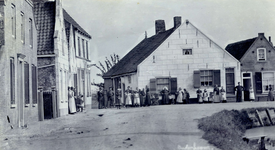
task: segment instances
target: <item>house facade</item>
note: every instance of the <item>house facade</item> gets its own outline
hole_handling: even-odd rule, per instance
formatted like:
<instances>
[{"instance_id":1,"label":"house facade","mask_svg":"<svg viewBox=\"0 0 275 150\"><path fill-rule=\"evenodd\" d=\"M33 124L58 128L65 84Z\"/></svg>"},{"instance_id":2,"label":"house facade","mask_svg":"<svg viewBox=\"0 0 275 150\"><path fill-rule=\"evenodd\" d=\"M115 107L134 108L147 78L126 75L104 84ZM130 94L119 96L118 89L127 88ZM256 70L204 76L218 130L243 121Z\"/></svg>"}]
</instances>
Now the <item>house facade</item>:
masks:
<instances>
[{"instance_id":1,"label":"house facade","mask_svg":"<svg viewBox=\"0 0 275 150\"><path fill-rule=\"evenodd\" d=\"M37 33L33 11L33 0L20 0L22 1L14 0L1 0L0 3L0 70L0 83L3 88L0 91L1 98L0 99L0 103L2 107L0 111L0 132L10 129L10 125L14 127L23 127L31 121L38 121L37 90Z\"/></svg>"},{"instance_id":2,"label":"house facade","mask_svg":"<svg viewBox=\"0 0 275 150\"><path fill-rule=\"evenodd\" d=\"M269 90L270 86L274 89L274 84L275 80L274 76L275 70L275 50L273 45L271 41L271 36L268 40L264 35L264 33L259 33L257 37L237 42L233 43L227 45L225 49L237 59L241 62L241 82L244 88L244 100L249 102L249 88L252 87L255 95L256 95L256 100L265 100Z\"/></svg>"},{"instance_id":3,"label":"house facade","mask_svg":"<svg viewBox=\"0 0 275 150\"><path fill-rule=\"evenodd\" d=\"M49 105L44 105L44 107L54 107L46 114L49 118L53 117L53 110L56 110L57 116L62 116L68 114L68 87L72 86L78 89L76 94L87 94L82 91L87 90L88 85L87 81L88 81L87 73L88 71L86 63L91 60L85 59L88 57L79 57L79 61L75 53L77 42L77 37L83 36L83 38L87 43L91 36L75 22L73 18L63 9L61 0L57 0L55 1L47 1L35 3L35 10L38 29L38 75L39 81L38 85L43 88L43 91L52 91L53 88L57 93L56 101ZM85 42L85 52L88 53L88 46ZM87 104L87 100L88 101L86 97L83 97ZM82 69L83 71L76 72Z\"/></svg>"},{"instance_id":4,"label":"house facade","mask_svg":"<svg viewBox=\"0 0 275 150\"><path fill-rule=\"evenodd\" d=\"M235 85L240 81L240 62L203 33L189 21L182 22L180 17L174 17L174 27L166 31L164 20L157 20L155 23L156 35L143 40L127 54L108 72L103 76L105 80L105 88L112 86L116 88L121 88L123 92L129 85L132 89L149 87L151 93L159 93L164 87L168 87L169 91L173 94L180 87L189 91L191 99L196 97L196 90L199 88L208 90L208 92L212 92L214 85L223 86L226 91L228 96L235 94L234 89Z\"/></svg>"}]
</instances>

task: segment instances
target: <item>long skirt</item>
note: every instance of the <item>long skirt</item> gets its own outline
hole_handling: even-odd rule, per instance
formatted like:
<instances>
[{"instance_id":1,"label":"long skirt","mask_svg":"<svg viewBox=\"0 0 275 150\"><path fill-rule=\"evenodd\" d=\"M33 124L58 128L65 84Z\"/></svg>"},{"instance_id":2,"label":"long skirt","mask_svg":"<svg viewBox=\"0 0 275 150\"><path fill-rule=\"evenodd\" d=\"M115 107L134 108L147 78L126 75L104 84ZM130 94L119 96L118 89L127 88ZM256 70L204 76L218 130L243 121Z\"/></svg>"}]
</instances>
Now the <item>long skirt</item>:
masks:
<instances>
[{"instance_id":1,"label":"long skirt","mask_svg":"<svg viewBox=\"0 0 275 150\"><path fill-rule=\"evenodd\" d=\"M176 101L178 103L183 103L183 96L181 92L180 94L178 94Z\"/></svg>"},{"instance_id":2,"label":"long skirt","mask_svg":"<svg viewBox=\"0 0 275 150\"><path fill-rule=\"evenodd\" d=\"M127 96L126 99L126 104L124 105L132 105L132 101L130 96Z\"/></svg>"},{"instance_id":3,"label":"long skirt","mask_svg":"<svg viewBox=\"0 0 275 150\"><path fill-rule=\"evenodd\" d=\"M225 92L221 92L221 101L226 101L226 93Z\"/></svg>"},{"instance_id":4,"label":"long skirt","mask_svg":"<svg viewBox=\"0 0 275 150\"><path fill-rule=\"evenodd\" d=\"M140 96L140 105L143 106L144 106L144 98L141 94Z\"/></svg>"},{"instance_id":5,"label":"long skirt","mask_svg":"<svg viewBox=\"0 0 275 150\"><path fill-rule=\"evenodd\" d=\"M140 105L140 98L139 97L135 97L134 100L134 104Z\"/></svg>"},{"instance_id":6,"label":"long skirt","mask_svg":"<svg viewBox=\"0 0 275 150\"><path fill-rule=\"evenodd\" d=\"M197 96L199 104L200 103L202 103L203 102L202 95L201 94Z\"/></svg>"},{"instance_id":7,"label":"long skirt","mask_svg":"<svg viewBox=\"0 0 275 150\"><path fill-rule=\"evenodd\" d=\"M69 99L69 109L70 113L75 113L76 112L76 108L75 101L74 97L70 98Z\"/></svg>"},{"instance_id":8,"label":"long skirt","mask_svg":"<svg viewBox=\"0 0 275 150\"><path fill-rule=\"evenodd\" d=\"M146 94L145 100L145 104L143 105L148 106L150 106L151 105L151 101L150 96L149 94Z\"/></svg>"},{"instance_id":9,"label":"long skirt","mask_svg":"<svg viewBox=\"0 0 275 150\"><path fill-rule=\"evenodd\" d=\"M214 102L216 103L220 103L220 96L218 95L214 95Z\"/></svg>"}]
</instances>

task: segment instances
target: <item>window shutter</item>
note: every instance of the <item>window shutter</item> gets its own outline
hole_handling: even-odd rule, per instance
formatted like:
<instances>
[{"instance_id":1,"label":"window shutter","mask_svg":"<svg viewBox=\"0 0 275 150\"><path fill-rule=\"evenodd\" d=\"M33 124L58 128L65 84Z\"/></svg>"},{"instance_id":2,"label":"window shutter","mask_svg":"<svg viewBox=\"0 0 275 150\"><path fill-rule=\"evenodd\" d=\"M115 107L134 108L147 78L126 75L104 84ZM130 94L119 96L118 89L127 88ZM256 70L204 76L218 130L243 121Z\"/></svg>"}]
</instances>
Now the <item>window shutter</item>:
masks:
<instances>
[{"instance_id":1,"label":"window shutter","mask_svg":"<svg viewBox=\"0 0 275 150\"><path fill-rule=\"evenodd\" d=\"M218 85L219 88L221 85L221 80L220 82L221 78L220 75L220 70L213 70L213 84L214 82L213 86Z\"/></svg>"},{"instance_id":2,"label":"window shutter","mask_svg":"<svg viewBox=\"0 0 275 150\"><path fill-rule=\"evenodd\" d=\"M170 83L171 87L170 91L173 95L174 94L177 92L177 78L170 78Z\"/></svg>"},{"instance_id":3,"label":"window shutter","mask_svg":"<svg viewBox=\"0 0 275 150\"><path fill-rule=\"evenodd\" d=\"M200 86L200 71L194 71L193 82L194 84L194 88L199 88Z\"/></svg>"},{"instance_id":4,"label":"window shutter","mask_svg":"<svg viewBox=\"0 0 275 150\"><path fill-rule=\"evenodd\" d=\"M156 79L150 79L150 91L152 92L156 92Z\"/></svg>"},{"instance_id":5,"label":"window shutter","mask_svg":"<svg viewBox=\"0 0 275 150\"><path fill-rule=\"evenodd\" d=\"M38 92L37 85L37 79L36 70L36 66L33 65L32 68L32 94L33 104L37 104L37 90Z\"/></svg>"},{"instance_id":6,"label":"window shutter","mask_svg":"<svg viewBox=\"0 0 275 150\"><path fill-rule=\"evenodd\" d=\"M256 93L262 93L262 76L261 72L255 72L255 76L256 88Z\"/></svg>"},{"instance_id":7,"label":"window shutter","mask_svg":"<svg viewBox=\"0 0 275 150\"><path fill-rule=\"evenodd\" d=\"M24 71L25 75L24 73L25 81L25 104L29 104L30 103L29 98L29 64L25 63L24 66Z\"/></svg>"}]
</instances>

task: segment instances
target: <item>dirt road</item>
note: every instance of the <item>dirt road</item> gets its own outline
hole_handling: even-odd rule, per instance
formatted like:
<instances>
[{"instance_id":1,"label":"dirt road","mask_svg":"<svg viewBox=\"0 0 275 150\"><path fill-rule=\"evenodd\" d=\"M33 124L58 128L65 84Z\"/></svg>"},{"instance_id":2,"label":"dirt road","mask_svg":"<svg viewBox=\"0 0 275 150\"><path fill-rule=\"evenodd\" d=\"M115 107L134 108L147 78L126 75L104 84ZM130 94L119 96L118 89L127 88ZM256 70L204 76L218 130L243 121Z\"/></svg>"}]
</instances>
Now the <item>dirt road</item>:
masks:
<instances>
[{"instance_id":1,"label":"dirt road","mask_svg":"<svg viewBox=\"0 0 275 150\"><path fill-rule=\"evenodd\" d=\"M138 108L120 109L121 110L114 109L88 110L87 112L70 115L55 119L38 122L29 125L27 129L17 129L11 130L5 135L1 136L1 145L0 149L9 149L32 150L40 149L45 150L52 149L85 150L89 149L94 150L124 149L153 150L174 150L194 147L199 148L215 148L202 138L203 132L197 128L197 120L202 117L209 116L216 112L226 109L239 109L251 107L275 107L275 102L247 102L243 103L213 104L170 105L162 106L155 106Z\"/></svg>"}]
</instances>

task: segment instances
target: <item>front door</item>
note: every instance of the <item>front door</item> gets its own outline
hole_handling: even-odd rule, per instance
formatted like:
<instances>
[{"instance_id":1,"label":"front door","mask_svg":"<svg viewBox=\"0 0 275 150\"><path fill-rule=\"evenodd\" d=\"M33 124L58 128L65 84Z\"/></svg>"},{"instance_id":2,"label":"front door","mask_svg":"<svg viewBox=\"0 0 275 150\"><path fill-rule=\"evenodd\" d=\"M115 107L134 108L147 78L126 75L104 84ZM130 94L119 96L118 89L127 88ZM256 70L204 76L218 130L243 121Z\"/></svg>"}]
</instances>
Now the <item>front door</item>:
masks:
<instances>
[{"instance_id":1,"label":"front door","mask_svg":"<svg viewBox=\"0 0 275 150\"><path fill-rule=\"evenodd\" d=\"M229 94L233 94L235 93L234 88L235 87L234 82L235 84L234 75L234 68L226 68L226 93Z\"/></svg>"},{"instance_id":2,"label":"front door","mask_svg":"<svg viewBox=\"0 0 275 150\"><path fill-rule=\"evenodd\" d=\"M246 73L242 73L243 82L244 92L244 101L248 101L250 100L249 97L249 90L251 86L253 89L252 82L252 73L250 72L244 72Z\"/></svg>"}]
</instances>

